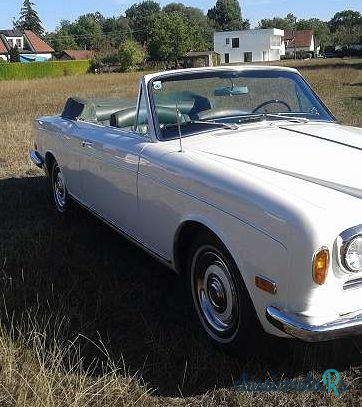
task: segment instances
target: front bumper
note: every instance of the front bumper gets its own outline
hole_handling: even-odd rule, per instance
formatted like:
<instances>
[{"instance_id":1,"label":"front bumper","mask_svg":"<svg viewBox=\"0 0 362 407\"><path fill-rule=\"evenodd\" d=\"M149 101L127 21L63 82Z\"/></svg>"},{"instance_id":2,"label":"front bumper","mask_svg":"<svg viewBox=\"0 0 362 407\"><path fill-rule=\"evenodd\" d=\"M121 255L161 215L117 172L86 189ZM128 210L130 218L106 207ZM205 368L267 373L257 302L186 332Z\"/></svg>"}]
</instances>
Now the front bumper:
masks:
<instances>
[{"instance_id":1,"label":"front bumper","mask_svg":"<svg viewBox=\"0 0 362 407\"><path fill-rule=\"evenodd\" d=\"M309 324L298 315L282 311L275 307L270 306L266 308L266 318L271 324L280 330L292 336L307 342L313 342L326 341L348 336L362 335L362 313L349 317L341 318L335 321L321 325L313 325Z\"/></svg>"},{"instance_id":2,"label":"front bumper","mask_svg":"<svg viewBox=\"0 0 362 407\"><path fill-rule=\"evenodd\" d=\"M31 160L37 167L42 168L44 164L44 161L40 154L36 151L31 151L30 154L30 158Z\"/></svg>"}]
</instances>

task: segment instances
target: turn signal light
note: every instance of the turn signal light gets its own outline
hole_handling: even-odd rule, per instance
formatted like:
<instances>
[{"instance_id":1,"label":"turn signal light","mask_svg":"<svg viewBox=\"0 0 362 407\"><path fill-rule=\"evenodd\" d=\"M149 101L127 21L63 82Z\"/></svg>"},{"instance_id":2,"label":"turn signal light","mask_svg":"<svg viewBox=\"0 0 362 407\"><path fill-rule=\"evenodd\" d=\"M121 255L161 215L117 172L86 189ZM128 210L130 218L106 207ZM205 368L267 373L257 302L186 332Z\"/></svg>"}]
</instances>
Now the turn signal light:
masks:
<instances>
[{"instance_id":1,"label":"turn signal light","mask_svg":"<svg viewBox=\"0 0 362 407\"><path fill-rule=\"evenodd\" d=\"M272 281L260 276L256 276L255 279L255 285L260 289L274 295L275 293L276 295L277 288L276 283Z\"/></svg>"},{"instance_id":2,"label":"turn signal light","mask_svg":"<svg viewBox=\"0 0 362 407\"><path fill-rule=\"evenodd\" d=\"M315 283L319 285L323 285L325 282L327 276L329 265L330 257L328 248L323 247L319 251L315 253L313 260L313 279Z\"/></svg>"}]
</instances>

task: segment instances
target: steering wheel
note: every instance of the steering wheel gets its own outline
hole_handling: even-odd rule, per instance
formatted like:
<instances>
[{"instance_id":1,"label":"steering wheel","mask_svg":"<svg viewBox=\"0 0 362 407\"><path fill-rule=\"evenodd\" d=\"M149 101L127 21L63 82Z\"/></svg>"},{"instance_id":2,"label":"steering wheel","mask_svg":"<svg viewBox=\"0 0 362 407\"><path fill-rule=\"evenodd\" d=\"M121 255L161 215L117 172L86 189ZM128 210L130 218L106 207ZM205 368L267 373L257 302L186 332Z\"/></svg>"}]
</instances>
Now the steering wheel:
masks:
<instances>
[{"instance_id":1,"label":"steering wheel","mask_svg":"<svg viewBox=\"0 0 362 407\"><path fill-rule=\"evenodd\" d=\"M275 99L273 99L262 103L255 108L252 112L253 113L255 113L262 108L270 104L281 104L285 106L288 110L290 112L292 112L292 110L290 106L287 102L281 100Z\"/></svg>"}]
</instances>

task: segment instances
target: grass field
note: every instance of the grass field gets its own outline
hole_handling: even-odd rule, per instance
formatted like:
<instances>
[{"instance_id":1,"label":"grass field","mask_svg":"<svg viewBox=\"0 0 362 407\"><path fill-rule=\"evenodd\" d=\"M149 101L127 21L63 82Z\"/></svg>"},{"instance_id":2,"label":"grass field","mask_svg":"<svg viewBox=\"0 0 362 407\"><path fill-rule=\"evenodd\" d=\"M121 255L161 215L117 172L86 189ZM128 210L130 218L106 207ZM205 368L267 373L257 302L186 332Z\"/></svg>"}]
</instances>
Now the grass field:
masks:
<instances>
[{"instance_id":1,"label":"grass field","mask_svg":"<svg viewBox=\"0 0 362 407\"><path fill-rule=\"evenodd\" d=\"M360 405L361 354L358 341L350 339L329 343L309 345L294 341L270 340L268 356L242 355L238 358L232 358L215 350L199 333L188 305L184 301L179 279L141 250L122 238L81 209L76 209L65 219L59 218L51 206L45 177L28 160L28 151L32 146L32 120L35 116L58 113L68 95L135 96L139 73L132 73L21 81L0 82L1 97L0 122L0 377L0 406L46 407L51 406L185 406L194 405L217 406L325 406ZM362 127L362 60L344 61L324 60L305 62L302 72L341 122ZM326 368L338 368L349 389L339 397L322 392L283 393L236 392L233 383L244 374L262 381L272 377L302 380L312 373L318 381Z\"/></svg>"}]
</instances>

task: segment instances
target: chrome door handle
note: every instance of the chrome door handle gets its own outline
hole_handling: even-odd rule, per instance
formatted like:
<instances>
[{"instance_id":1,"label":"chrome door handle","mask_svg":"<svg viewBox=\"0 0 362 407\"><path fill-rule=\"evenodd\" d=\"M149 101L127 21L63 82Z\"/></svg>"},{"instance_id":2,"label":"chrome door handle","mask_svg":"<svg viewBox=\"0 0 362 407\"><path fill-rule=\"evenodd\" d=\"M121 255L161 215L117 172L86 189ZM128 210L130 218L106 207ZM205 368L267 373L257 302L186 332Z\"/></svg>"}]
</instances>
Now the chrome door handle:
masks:
<instances>
[{"instance_id":1,"label":"chrome door handle","mask_svg":"<svg viewBox=\"0 0 362 407\"><path fill-rule=\"evenodd\" d=\"M93 143L89 141L85 140L84 139L81 143L82 147L89 147L93 146Z\"/></svg>"}]
</instances>

